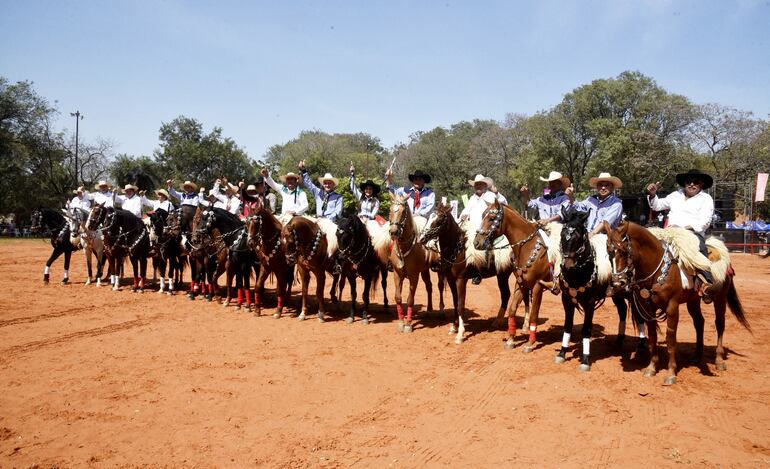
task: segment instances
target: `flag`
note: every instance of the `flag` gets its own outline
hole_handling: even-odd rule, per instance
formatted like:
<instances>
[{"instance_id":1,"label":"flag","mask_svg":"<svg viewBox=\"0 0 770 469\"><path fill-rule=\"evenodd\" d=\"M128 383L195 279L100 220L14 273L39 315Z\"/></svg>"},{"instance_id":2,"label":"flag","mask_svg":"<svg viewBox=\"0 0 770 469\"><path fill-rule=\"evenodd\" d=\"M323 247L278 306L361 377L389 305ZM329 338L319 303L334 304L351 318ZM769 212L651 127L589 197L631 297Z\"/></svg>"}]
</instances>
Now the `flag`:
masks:
<instances>
[{"instance_id":1,"label":"flag","mask_svg":"<svg viewBox=\"0 0 770 469\"><path fill-rule=\"evenodd\" d=\"M754 201L757 202L761 202L765 200L765 191L768 180L768 173L758 173L757 177L755 198Z\"/></svg>"}]
</instances>

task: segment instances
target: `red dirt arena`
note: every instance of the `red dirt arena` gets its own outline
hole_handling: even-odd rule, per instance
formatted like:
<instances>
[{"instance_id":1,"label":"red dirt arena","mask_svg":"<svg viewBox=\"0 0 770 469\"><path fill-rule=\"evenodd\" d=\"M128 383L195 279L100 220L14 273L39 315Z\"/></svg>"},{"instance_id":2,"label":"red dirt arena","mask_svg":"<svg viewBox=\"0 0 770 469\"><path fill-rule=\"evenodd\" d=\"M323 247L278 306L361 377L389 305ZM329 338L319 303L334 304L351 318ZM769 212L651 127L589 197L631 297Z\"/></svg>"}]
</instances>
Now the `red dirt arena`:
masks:
<instances>
[{"instance_id":1,"label":"red dirt arena","mask_svg":"<svg viewBox=\"0 0 770 469\"><path fill-rule=\"evenodd\" d=\"M629 337L622 351L613 346L618 320L610 301L596 313L592 347L592 371L579 374L577 354L560 366L552 362L561 340L563 313L559 297L545 294L539 346L531 355L503 348L504 331L490 331L490 318L498 308L497 284L489 279L478 286L469 285L470 334L461 346L455 345L445 320L426 319L420 306L413 334L397 333L392 310L383 312L381 291L374 298L373 324L345 324L346 310L328 309L332 316L324 323L272 318L272 310L264 310L262 318L199 300L147 292L142 294L85 286L83 254L73 254L72 285L61 286L62 260L53 265L49 287L42 284L42 269L51 248L47 240L0 240L0 348L0 467L142 466L151 467L495 467L770 467L770 314L770 259L734 253L737 287L754 334L744 330L728 312L725 340L728 370L720 373L713 367L715 338L712 305L703 306L706 319L705 363L693 363L694 329L683 305L678 338L681 368L676 386L662 386L664 372L651 379L642 377L643 360L635 358L636 339ZM416 303L425 305L425 290L420 286ZM299 301L296 287L288 313Z\"/></svg>"}]
</instances>

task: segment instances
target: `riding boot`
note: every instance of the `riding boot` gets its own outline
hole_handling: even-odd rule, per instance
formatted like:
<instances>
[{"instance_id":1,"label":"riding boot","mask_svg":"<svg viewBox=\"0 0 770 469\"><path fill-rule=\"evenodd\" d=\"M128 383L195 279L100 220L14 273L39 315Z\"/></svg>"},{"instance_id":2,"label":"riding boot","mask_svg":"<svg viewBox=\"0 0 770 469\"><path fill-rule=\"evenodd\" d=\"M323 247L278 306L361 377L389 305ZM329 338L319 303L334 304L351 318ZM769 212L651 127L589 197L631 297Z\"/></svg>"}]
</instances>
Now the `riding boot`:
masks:
<instances>
[{"instance_id":1,"label":"riding boot","mask_svg":"<svg viewBox=\"0 0 770 469\"><path fill-rule=\"evenodd\" d=\"M710 271L699 271L696 275L696 277L699 281L700 285L698 288L698 292L705 304L709 304L713 301L711 295L713 293L712 289L713 283L713 277Z\"/></svg>"}]
</instances>

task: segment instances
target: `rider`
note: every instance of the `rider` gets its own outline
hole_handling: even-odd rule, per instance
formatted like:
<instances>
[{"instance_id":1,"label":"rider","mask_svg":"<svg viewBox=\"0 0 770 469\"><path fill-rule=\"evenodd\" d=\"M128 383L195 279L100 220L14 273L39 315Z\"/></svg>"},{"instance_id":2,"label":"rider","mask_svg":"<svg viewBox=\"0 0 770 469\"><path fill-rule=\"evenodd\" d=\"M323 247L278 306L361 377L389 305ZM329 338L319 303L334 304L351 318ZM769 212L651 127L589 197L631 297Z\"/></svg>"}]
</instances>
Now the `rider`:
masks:
<instances>
[{"instance_id":1,"label":"rider","mask_svg":"<svg viewBox=\"0 0 770 469\"><path fill-rule=\"evenodd\" d=\"M682 188L661 199L656 196L659 183L652 183L647 186L648 198L651 209L655 211L669 210L668 221L668 226L675 226L684 228L694 233L698 237L700 253L708 258L705 242L705 232L711 223L714 212L714 203L712 197L702 190L710 188L713 184L713 178L709 175L696 169L692 169L685 173L676 174L676 182ZM713 283L713 278L710 271L699 270L698 275L702 283L700 292L706 302L710 301L710 288ZM706 259L703 264L709 265Z\"/></svg>"},{"instance_id":2,"label":"rider","mask_svg":"<svg viewBox=\"0 0 770 469\"><path fill-rule=\"evenodd\" d=\"M622 219L623 209L622 202L615 194L615 190L622 187L622 181L617 177L613 176L607 172L603 172L598 175L600 176L589 179L589 183L590 187L596 189L596 193L581 201L574 202L574 191L571 186L566 189L565 193L568 197L570 201L577 210L590 213L589 214L585 224L590 236L600 233L604 230L604 221L607 221L611 228L615 229Z\"/></svg>"},{"instance_id":3,"label":"rider","mask_svg":"<svg viewBox=\"0 0 770 469\"><path fill-rule=\"evenodd\" d=\"M164 189L160 189L154 191L158 198L157 200L147 199L143 194L142 196L145 200L149 206L151 206L153 211L159 210L163 210L169 213L174 210L174 206L169 200L169 196L168 192Z\"/></svg>"},{"instance_id":4,"label":"rider","mask_svg":"<svg viewBox=\"0 0 770 469\"><path fill-rule=\"evenodd\" d=\"M547 178L540 177L539 179L544 182L548 182L548 186L549 192L541 196L534 200L530 200L529 188L525 185L521 187L520 194L522 203L526 208L537 209L539 214L538 225L544 226L551 222L561 220L561 208L569 206L569 199L564 190L571 185L569 177L563 175L559 172L552 170Z\"/></svg>"},{"instance_id":5,"label":"rider","mask_svg":"<svg viewBox=\"0 0 770 469\"><path fill-rule=\"evenodd\" d=\"M96 192L88 193L88 198L96 205L102 204L106 207L114 207L114 193L111 186L108 182L104 180L100 180L95 186Z\"/></svg>"},{"instance_id":6,"label":"rider","mask_svg":"<svg viewBox=\"0 0 770 469\"><path fill-rule=\"evenodd\" d=\"M481 224L484 212L487 208L487 206L497 200L500 204L507 205L507 199L501 194L499 194L493 180L489 177L485 177L481 174L477 174L473 180L468 180L469 185L474 188L474 192L470 197L459 217L461 222L467 220L470 224L472 229L475 230L479 228ZM472 279L472 283L476 285L480 284L482 279L479 272Z\"/></svg>"},{"instance_id":7,"label":"rider","mask_svg":"<svg viewBox=\"0 0 770 469\"><path fill-rule=\"evenodd\" d=\"M351 164L350 169L349 186L351 191L358 201L360 208L358 215L364 222L368 220L374 220L378 213L380 205L380 202L377 196L382 188L370 179L369 179L357 186L355 182L355 167Z\"/></svg>"},{"instance_id":8,"label":"rider","mask_svg":"<svg viewBox=\"0 0 770 469\"><path fill-rule=\"evenodd\" d=\"M386 173L386 181L389 192L399 195L407 194L409 196L407 203L411 211L412 215L420 215L427 219L433 210L435 203L435 195L431 188L424 186L430 183L432 179L430 175L420 170L408 175L408 179L412 184L411 188L406 186L397 188L393 182L393 177L392 170L388 169Z\"/></svg>"},{"instance_id":9,"label":"rider","mask_svg":"<svg viewBox=\"0 0 770 469\"><path fill-rule=\"evenodd\" d=\"M73 194L75 194L75 198L74 196L69 203L70 210L78 208L86 211L90 210L91 205L91 201L89 193L85 190L83 186L79 186L76 190L73 190Z\"/></svg>"},{"instance_id":10,"label":"rider","mask_svg":"<svg viewBox=\"0 0 770 469\"><path fill-rule=\"evenodd\" d=\"M341 214L343 206L343 197L335 190L338 184L338 179L333 177L328 171L323 177L318 178L319 183L322 185L323 189L319 188L312 180L305 166L305 160L300 160L298 167L302 175L304 185L312 193L315 198L316 204L316 213L318 218L326 218L336 223L337 219Z\"/></svg>"},{"instance_id":11,"label":"rider","mask_svg":"<svg viewBox=\"0 0 770 469\"><path fill-rule=\"evenodd\" d=\"M115 195L115 202L121 205L122 209L130 212L140 219L142 218L142 210L143 206L151 207L154 205L144 197L144 192L137 194L138 187L129 183L124 186L125 195Z\"/></svg>"},{"instance_id":12,"label":"rider","mask_svg":"<svg viewBox=\"0 0 770 469\"><path fill-rule=\"evenodd\" d=\"M213 205L213 207L222 209L236 215L240 213L241 201L236 194L237 194L239 188L231 184L226 179L222 178L220 179L216 179L212 192L213 197L216 199ZM223 184L225 188L225 194L222 194L220 188Z\"/></svg>"},{"instance_id":13,"label":"rider","mask_svg":"<svg viewBox=\"0 0 770 469\"><path fill-rule=\"evenodd\" d=\"M261 173L267 185L275 190L282 197L281 218L284 223L294 215L304 215L309 206L306 193L298 187L299 177L296 173L290 172L280 177L283 184L277 184L272 178L267 168L262 168Z\"/></svg>"},{"instance_id":14,"label":"rider","mask_svg":"<svg viewBox=\"0 0 770 469\"><path fill-rule=\"evenodd\" d=\"M169 178L166 182L169 194L178 200L179 200L181 205L188 205L198 207L203 198L200 193L196 192L197 186L196 184L188 180L184 182L181 186L184 193L182 195L173 188L173 180Z\"/></svg>"}]
</instances>

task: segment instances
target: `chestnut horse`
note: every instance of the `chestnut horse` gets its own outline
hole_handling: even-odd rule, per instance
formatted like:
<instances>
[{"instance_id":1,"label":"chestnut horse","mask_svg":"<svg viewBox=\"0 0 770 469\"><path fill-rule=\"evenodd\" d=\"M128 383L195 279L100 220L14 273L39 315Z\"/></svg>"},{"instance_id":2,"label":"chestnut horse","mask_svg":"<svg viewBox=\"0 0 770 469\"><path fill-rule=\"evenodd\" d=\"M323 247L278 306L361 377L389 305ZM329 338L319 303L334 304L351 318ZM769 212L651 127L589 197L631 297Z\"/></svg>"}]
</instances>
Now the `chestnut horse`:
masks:
<instances>
[{"instance_id":1,"label":"chestnut horse","mask_svg":"<svg viewBox=\"0 0 770 469\"><path fill-rule=\"evenodd\" d=\"M512 270L509 253L505 251L495 251L494 256L487 256L487 252L483 252L475 250L464 229L457 224L452 214L452 207L448 204L440 204L429 220L420 237L420 243L424 244L433 239L438 239L441 254L440 263L440 269L448 282L453 298L455 314L454 320L450 330L450 334L456 333L455 344L462 344L466 324L465 308L467 281L478 273L483 278L496 276L501 298L501 305L498 312L498 319L504 314L511 295L510 288L508 283ZM473 257L468 257L469 250Z\"/></svg>"},{"instance_id":2,"label":"chestnut horse","mask_svg":"<svg viewBox=\"0 0 770 469\"><path fill-rule=\"evenodd\" d=\"M395 280L395 298L398 317L398 331L412 332L412 322L414 299L420 276L425 283L427 292L427 312L431 313L433 308L432 295L432 282L430 276L430 266L439 261L439 254L426 248L418 242L418 235L419 229L416 225L407 202L409 194L401 196L390 193L391 201L389 216L392 245L389 259L391 263ZM402 301L402 294L403 282L408 277L410 290L407 300L407 311L405 316ZM439 272L440 309L444 310L443 290L444 274Z\"/></svg>"},{"instance_id":3,"label":"chestnut horse","mask_svg":"<svg viewBox=\"0 0 770 469\"><path fill-rule=\"evenodd\" d=\"M663 384L671 385L676 383L676 336L679 317L679 305L684 302L695 324L697 340L696 359L702 358L704 321L700 306L701 298L694 288L683 288L680 268L673 253L677 248L659 239L649 230L635 223L623 222L614 231L605 226L608 236L608 251L613 264L612 287L617 290L624 290L632 294L632 301L643 320L647 323L649 336L648 346L651 358L649 366L644 370L644 376L651 377L656 374L659 358L656 352L657 342L657 321L665 321L667 326L666 337L668 356L668 373ZM720 241L710 238L706 241L711 255L718 251L721 260L712 262L713 267L722 262L722 272L711 269L716 281L712 288L717 333L716 366L717 370L726 370L723 342L726 306L731 310L740 324L750 331L750 326L747 320L733 281L734 273L730 265L727 250ZM695 235L688 233L692 237L697 250Z\"/></svg>"}]
</instances>

